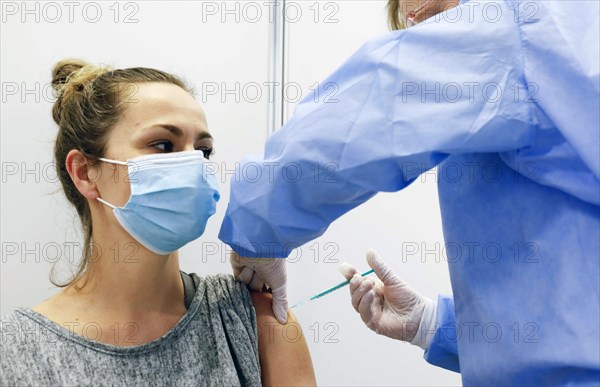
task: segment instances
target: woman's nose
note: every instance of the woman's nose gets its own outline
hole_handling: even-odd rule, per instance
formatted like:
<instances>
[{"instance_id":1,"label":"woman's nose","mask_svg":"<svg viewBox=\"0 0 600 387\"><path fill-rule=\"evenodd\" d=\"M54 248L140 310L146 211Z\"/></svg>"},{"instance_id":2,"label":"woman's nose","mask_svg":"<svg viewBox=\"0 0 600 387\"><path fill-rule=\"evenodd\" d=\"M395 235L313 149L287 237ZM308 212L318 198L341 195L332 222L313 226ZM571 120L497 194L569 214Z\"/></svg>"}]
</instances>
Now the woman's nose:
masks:
<instances>
[{"instance_id":1,"label":"woman's nose","mask_svg":"<svg viewBox=\"0 0 600 387\"><path fill-rule=\"evenodd\" d=\"M192 143L187 143L184 148L183 151L191 151L195 150L194 144Z\"/></svg>"}]
</instances>

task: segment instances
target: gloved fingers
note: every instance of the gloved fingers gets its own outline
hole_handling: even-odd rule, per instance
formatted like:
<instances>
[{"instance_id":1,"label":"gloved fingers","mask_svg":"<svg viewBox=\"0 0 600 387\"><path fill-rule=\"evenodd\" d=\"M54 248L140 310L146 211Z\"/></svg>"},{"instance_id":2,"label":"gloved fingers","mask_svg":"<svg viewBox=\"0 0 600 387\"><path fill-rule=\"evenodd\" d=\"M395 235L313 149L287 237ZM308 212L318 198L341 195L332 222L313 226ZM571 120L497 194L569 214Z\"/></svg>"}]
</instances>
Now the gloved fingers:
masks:
<instances>
[{"instance_id":1,"label":"gloved fingers","mask_svg":"<svg viewBox=\"0 0 600 387\"><path fill-rule=\"evenodd\" d=\"M273 297L272 304L273 312L277 320L283 324L287 322L288 314L287 285L287 261L283 258L271 258L269 259L261 259L261 264L255 267L255 269L265 282L271 289Z\"/></svg>"},{"instance_id":2,"label":"gloved fingers","mask_svg":"<svg viewBox=\"0 0 600 387\"><path fill-rule=\"evenodd\" d=\"M259 263L254 266L254 270L259 274L264 281L268 285L272 288L277 288L283 286L287 283L287 271L286 260L283 258L265 258L263 259L259 259Z\"/></svg>"},{"instance_id":3,"label":"gloved fingers","mask_svg":"<svg viewBox=\"0 0 600 387\"><path fill-rule=\"evenodd\" d=\"M234 252L230 257L230 264L232 268L234 278L238 279L241 272L244 266L240 263L239 258Z\"/></svg>"},{"instance_id":4,"label":"gloved fingers","mask_svg":"<svg viewBox=\"0 0 600 387\"><path fill-rule=\"evenodd\" d=\"M383 289L385 285L384 284L377 276L368 276L370 277L365 277L367 278L371 281L373 282L374 288L381 288Z\"/></svg>"},{"instance_id":5,"label":"gloved fingers","mask_svg":"<svg viewBox=\"0 0 600 387\"><path fill-rule=\"evenodd\" d=\"M249 284L250 284L254 275L254 270L251 268L246 266L244 267L243 267L240 273L236 278L238 280L244 283Z\"/></svg>"},{"instance_id":6,"label":"gloved fingers","mask_svg":"<svg viewBox=\"0 0 600 387\"><path fill-rule=\"evenodd\" d=\"M240 278L239 277L243 268L243 267L234 266L232 263L232 267L233 275L236 280Z\"/></svg>"},{"instance_id":7,"label":"gloved fingers","mask_svg":"<svg viewBox=\"0 0 600 387\"><path fill-rule=\"evenodd\" d=\"M352 265L348 263L345 262L340 265L338 269L342 275L347 279L345 280L351 280L354 275L358 273L357 269Z\"/></svg>"},{"instance_id":8,"label":"gloved fingers","mask_svg":"<svg viewBox=\"0 0 600 387\"><path fill-rule=\"evenodd\" d=\"M249 285L250 289L254 291L261 291L263 287L264 283L264 282L261 277L258 273L254 272L254 274L251 281Z\"/></svg>"},{"instance_id":9,"label":"gloved fingers","mask_svg":"<svg viewBox=\"0 0 600 387\"><path fill-rule=\"evenodd\" d=\"M363 297L363 301L359 307L361 311L361 316L365 316L363 320L367 326L369 328L378 334L382 334L381 330L382 320L382 298L377 295L375 288L369 292Z\"/></svg>"},{"instance_id":10,"label":"gloved fingers","mask_svg":"<svg viewBox=\"0 0 600 387\"><path fill-rule=\"evenodd\" d=\"M365 294L373 289L373 282L369 279L365 279L362 283L352 294L351 301L354 308L358 313L359 311L359 303L360 305L362 299L365 295Z\"/></svg>"},{"instance_id":11,"label":"gloved fingers","mask_svg":"<svg viewBox=\"0 0 600 387\"><path fill-rule=\"evenodd\" d=\"M284 284L276 288L272 288L272 293L273 297L272 304L273 312L276 318L281 324L285 324L287 322L288 314L288 304L287 295L286 284Z\"/></svg>"},{"instance_id":12,"label":"gloved fingers","mask_svg":"<svg viewBox=\"0 0 600 387\"><path fill-rule=\"evenodd\" d=\"M351 295L354 293L365 280L365 278L360 275L358 273L354 275L350 281L349 286Z\"/></svg>"},{"instance_id":13,"label":"gloved fingers","mask_svg":"<svg viewBox=\"0 0 600 387\"><path fill-rule=\"evenodd\" d=\"M377 276L384 284L389 286L396 285L402 282L388 266L379 256L373 249L369 249L367 253L367 260L369 265L375 272Z\"/></svg>"},{"instance_id":14,"label":"gloved fingers","mask_svg":"<svg viewBox=\"0 0 600 387\"><path fill-rule=\"evenodd\" d=\"M232 254L231 263L234 269L243 267L236 278L240 281L250 285L252 290L262 290L264 282L270 287L273 297L272 304L273 312L278 321L283 324L287 322L288 306L286 285L287 281L287 273L286 260L282 258L252 258L240 257L236 254Z\"/></svg>"},{"instance_id":15,"label":"gloved fingers","mask_svg":"<svg viewBox=\"0 0 600 387\"><path fill-rule=\"evenodd\" d=\"M370 328L372 327L375 317L373 312L376 310L373 305L376 301L375 292L371 289L362 297L358 306L358 311L364 323Z\"/></svg>"},{"instance_id":16,"label":"gloved fingers","mask_svg":"<svg viewBox=\"0 0 600 387\"><path fill-rule=\"evenodd\" d=\"M373 287L376 296L381 298L382 297L384 296L385 285L378 279L373 279L373 280L375 283Z\"/></svg>"}]
</instances>

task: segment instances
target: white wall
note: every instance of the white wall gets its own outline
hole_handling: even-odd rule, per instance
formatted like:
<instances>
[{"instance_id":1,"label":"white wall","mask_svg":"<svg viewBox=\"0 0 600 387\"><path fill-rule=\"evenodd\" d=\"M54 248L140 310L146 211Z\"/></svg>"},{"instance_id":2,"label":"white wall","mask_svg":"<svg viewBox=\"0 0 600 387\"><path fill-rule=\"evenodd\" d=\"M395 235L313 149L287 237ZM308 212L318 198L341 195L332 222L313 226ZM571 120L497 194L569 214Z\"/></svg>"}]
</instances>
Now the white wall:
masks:
<instances>
[{"instance_id":1,"label":"white wall","mask_svg":"<svg viewBox=\"0 0 600 387\"><path fill-rule=\"evenodd\" d=\"M52 164L52 146L57 129L51 117L50 69L55 62L65 57L79 57L94 63L107 63L120 68L136 66L154 67L182 75L201 93L218 85L220 92L198 97L208 116L209 128L216 138L216 161L231 169L243 155L260 153L266 136L268 92L267 83L267 52L269 9L263 2L227 2L227 8L235 13L225 15L222 2L120 2L116 23L113 2L97 2L103 15L94 23L96 5L92 5L83 13L84 2L73 13L73 24L69 20L68 8L60 1L61 18L55 23L56 10L38 2L38 14L23 15L22 2L16 2L17 14L4 7L1 38L2 108L0 126L2 181L0 200L2 250L0 316L19 306L33 306L57 291L47 279L51 265L57 255L62 258L59 268L75 267L77 257L71 257L67 243L81 243L76 215L59 193ZM365 252L368 247L375 247L399 274L427 296L451 292L447 268L439 253L429 255L423 264L418 254L402 260L402 249L409 243L424 243L429 250L442 245L441 223L435 181L429 174L424 182L418 181L402 192L380 195L341 218L323 237L302 247L292 257L301 256L301 261L289 264L289 295L291 304L343 280L336 270L340 262L347 261L366 271ZM422 358L421 349L376 335L365 327L350 305L347 288L295 310L308 341L319 385L460 385L459 375L428 365ZM309 86L321 80L370 37L386 32L384 1L300 1L301 15L289 10L289 82L302 87L306 94ZM229 271L226 250L218 240L217 235L229 195L228 180L221 183L222 199L217 213L210 221L204 236L181 249L181 269L203 275ZM238 94L225 94L222 88L233 89L239 81ZM262 97L255 99L256 84L261 85ZM289 114L293 111L294 100L287 105ZM257 18L256 4L263 16Z\"/></svg>"}]
</instances>

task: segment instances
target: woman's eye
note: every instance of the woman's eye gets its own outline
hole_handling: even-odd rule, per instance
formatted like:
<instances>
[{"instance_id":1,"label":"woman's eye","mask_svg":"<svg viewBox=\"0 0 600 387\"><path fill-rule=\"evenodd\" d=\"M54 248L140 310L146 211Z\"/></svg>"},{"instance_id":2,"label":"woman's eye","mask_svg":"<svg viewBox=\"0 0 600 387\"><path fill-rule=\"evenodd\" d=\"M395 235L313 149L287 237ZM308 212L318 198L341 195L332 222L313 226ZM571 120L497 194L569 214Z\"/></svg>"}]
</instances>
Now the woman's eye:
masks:
<instances>
[{"instance_id":1,"label":"woman's eye","mask_svg":"<svg viewBox=\"0 0 600 387\"><path fill-rule=\"evenodd\" d=\"M206 159L210 159L210 158L214 153L214 149L212 148L208 148L210 149L201 149L202 153L203 151L204 156Z\"/></svg>"},{"instance_id":2,"label":"woman's eye","mask_svg":"<svg viewBox=\"0 0 600 387\"><path fill-rule=\"evenodd\" d=\"M172 152L173 148L173 144L171 141L167 140L160 140L160 141L153 142L153 143L149 145L159 150L165 152Z\"/></svg>"}]
</instances>

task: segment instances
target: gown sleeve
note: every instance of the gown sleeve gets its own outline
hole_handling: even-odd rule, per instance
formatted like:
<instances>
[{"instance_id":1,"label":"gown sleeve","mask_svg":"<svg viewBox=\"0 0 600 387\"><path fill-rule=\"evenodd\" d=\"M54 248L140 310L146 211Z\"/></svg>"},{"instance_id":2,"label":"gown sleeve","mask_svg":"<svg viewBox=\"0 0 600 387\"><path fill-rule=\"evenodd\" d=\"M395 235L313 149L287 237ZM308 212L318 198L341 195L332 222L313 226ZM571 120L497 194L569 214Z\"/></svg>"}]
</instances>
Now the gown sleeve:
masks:
<instances>
[{"instance_id":1,"label":"gown sleeve","mask_svg":"<svg viewBox=\"0 0 600 387\"><path fill-rule=\"evenodd\" d=\"M243 160L231 184L231 197L218 237L243 257L286 257L295 248L322 235L333 221L381 191L399 191L452 154L471 152L500 152L532 146L534 135L527 85L523 70L523 58L518 25L509 7L503 2L497 2L499 19L492 23L479 12L471 12L470 17L458 17L456 12L464 12L463 4L446 12L443 19L432 18L410 29L391 32L366 43L319 86L317 92L304 98L298 105L292 118L268 139L262 158Z\"/></svg>"},{"instance_id":2,"label":"gown sleeve","mask_svg":"<svg viewBox=\"0 0 600 387\"><path fill-rule=\"evenodd\" d=\"M460 372L458 349L457 342L458 340L456 328L456 321L454 305L454 300L452 296L448 296L438 295L436 318L436 329L433 337L424 355L425 360L429 363L456 372Z\"/></svg>"}]
</instances>

